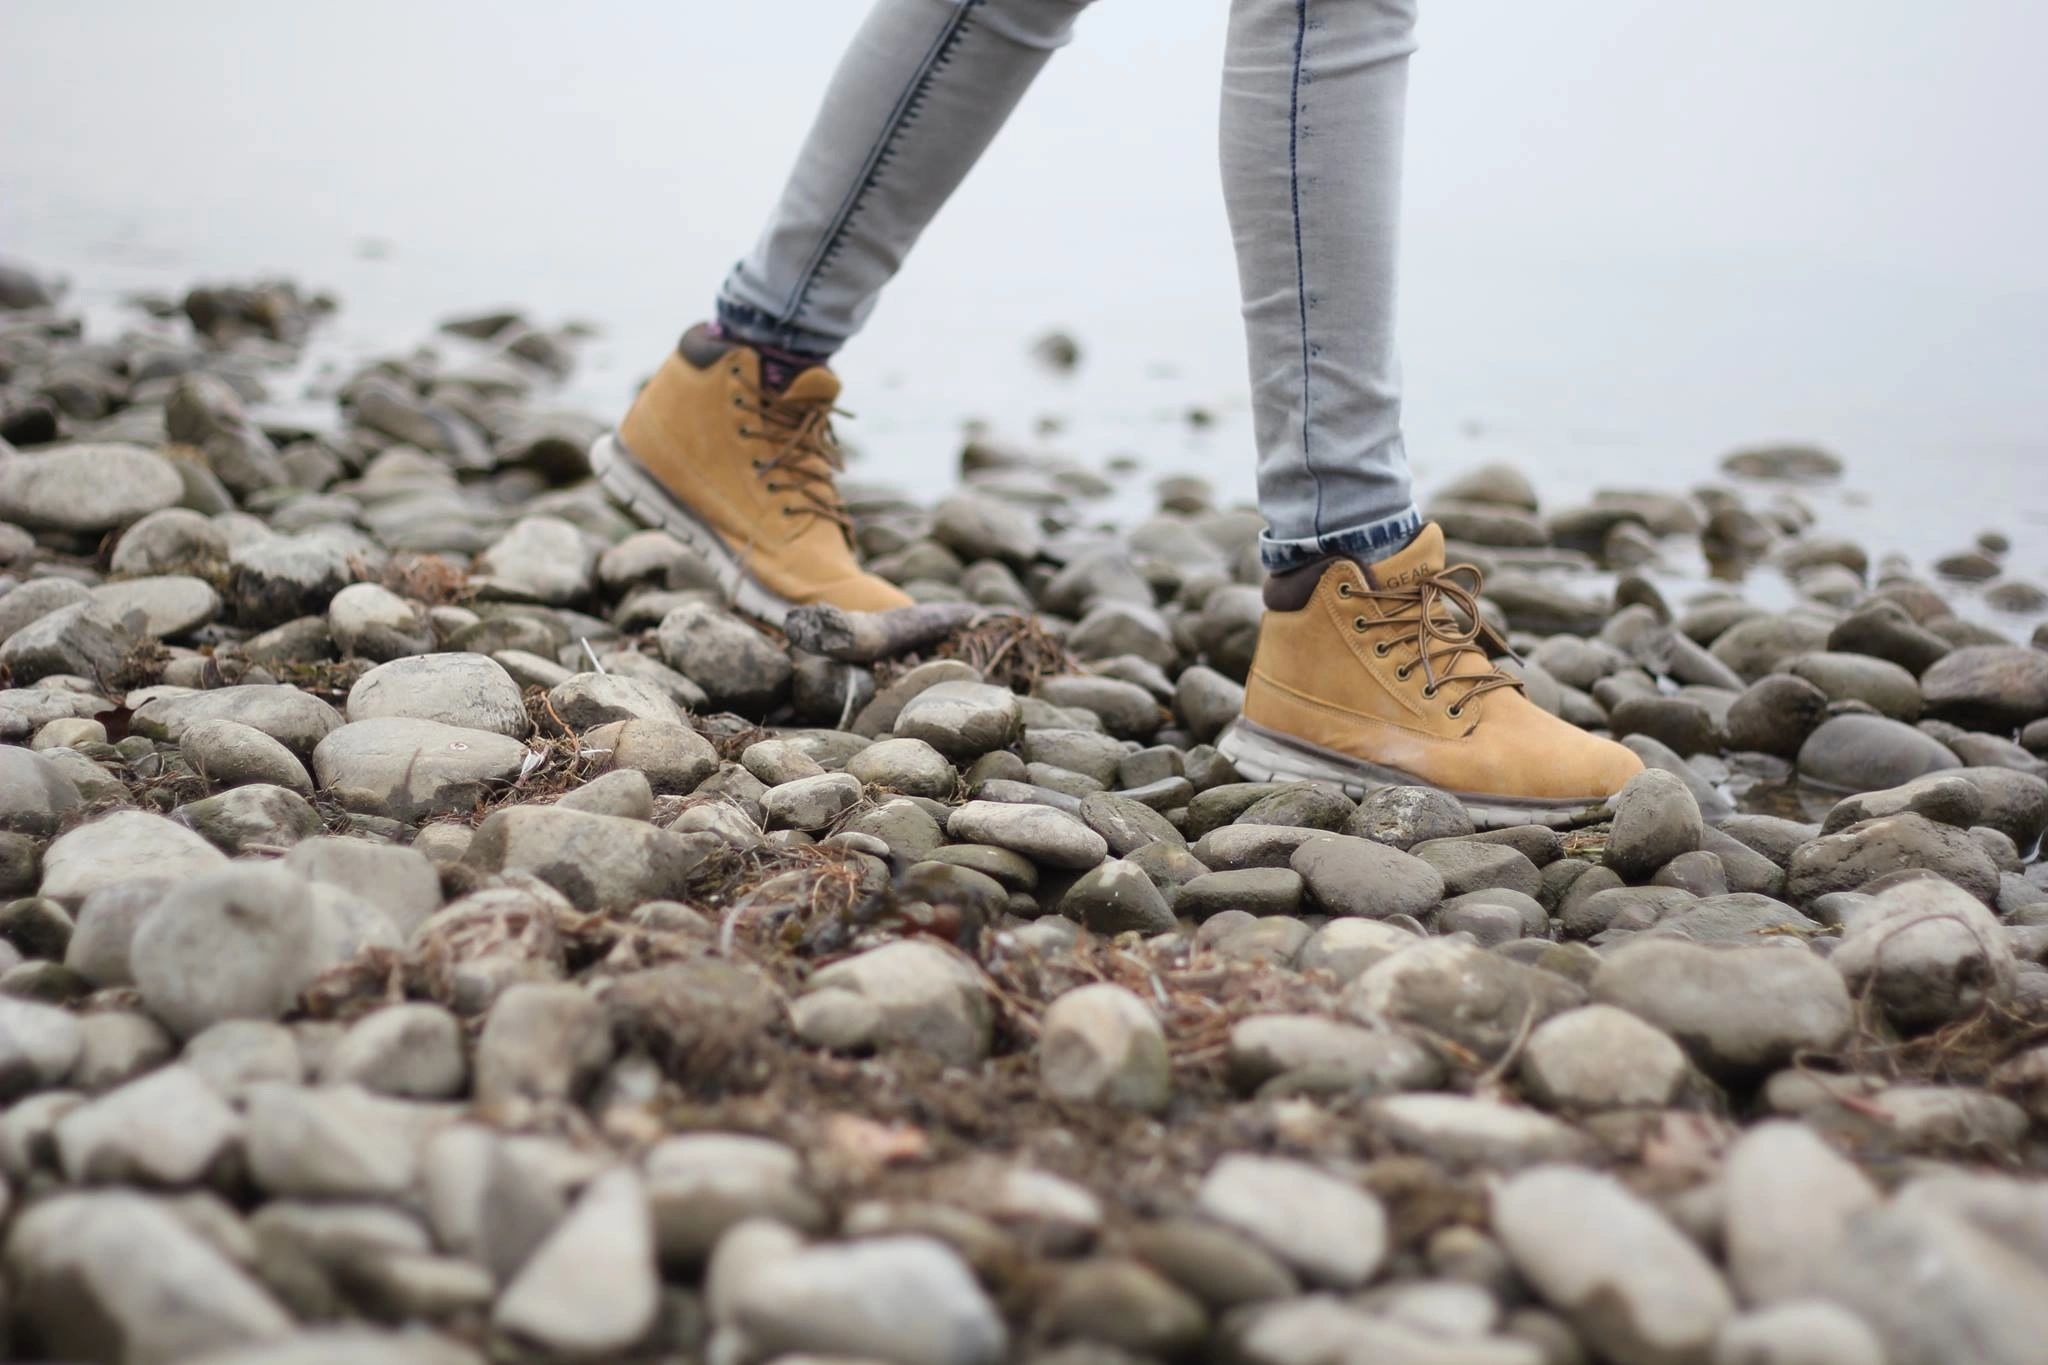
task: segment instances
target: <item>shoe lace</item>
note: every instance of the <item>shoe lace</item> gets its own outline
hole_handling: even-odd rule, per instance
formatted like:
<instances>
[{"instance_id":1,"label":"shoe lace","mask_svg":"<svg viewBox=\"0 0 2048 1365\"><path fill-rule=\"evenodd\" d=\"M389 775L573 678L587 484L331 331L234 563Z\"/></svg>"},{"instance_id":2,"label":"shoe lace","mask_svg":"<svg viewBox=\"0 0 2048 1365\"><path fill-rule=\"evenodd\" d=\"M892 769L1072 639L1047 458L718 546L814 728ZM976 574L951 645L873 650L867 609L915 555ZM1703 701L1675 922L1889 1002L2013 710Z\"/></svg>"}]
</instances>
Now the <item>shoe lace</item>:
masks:
<instances>
[{"instance_id":1,"label":"shoe lace","mask_svg":"<svg viewBox=\"0 0 2048 1365\"><path fill-rule=\"evenodd\" d=\"M773 444L773 454L753 461L753 470L762 477L767 492L796 495L781 508L784 516L829 521L851 542L853 525L835 483L845 461L830 421L834 415L852 416L826 399L801 399L755 384L736 374L751 401L736 399L743 412L759 419L765 425L756 431L741 425L740 436Z\"/></svg>"},{"instance_id":2,"label":"shoe lace","mask_svg":"<svg viewBox=\"0 0 2048 1365\"><path fill-rule=\"evenodd\" d=\"M1511 658L1517 657L1504 638L1483 619L1478 600L1484 577L1475 565L1463 564L1450 566L1398 588L1355 588L1348 583L1339 583L1338 596L1383 604L1381 615L1360 614L1353 619L1353 628L1362 634L1377 630L1403 631L1375 644L1374 653L1384 658L1397 647L1412 646L1417 656L1397 667L1396 677L1404 682L1418 666L1425 676L1424 697L1433 699L1443 688L1461 684L1464 692L1448 707L1451 718L1459 718L1474 699L1494 689L1524 689L1522 680L1490 663L1484 671L1439 675L1439 664L1447 669L1469 650L1486 659L1484 645L1491 644Z\"/></svg>"}]
</instances>

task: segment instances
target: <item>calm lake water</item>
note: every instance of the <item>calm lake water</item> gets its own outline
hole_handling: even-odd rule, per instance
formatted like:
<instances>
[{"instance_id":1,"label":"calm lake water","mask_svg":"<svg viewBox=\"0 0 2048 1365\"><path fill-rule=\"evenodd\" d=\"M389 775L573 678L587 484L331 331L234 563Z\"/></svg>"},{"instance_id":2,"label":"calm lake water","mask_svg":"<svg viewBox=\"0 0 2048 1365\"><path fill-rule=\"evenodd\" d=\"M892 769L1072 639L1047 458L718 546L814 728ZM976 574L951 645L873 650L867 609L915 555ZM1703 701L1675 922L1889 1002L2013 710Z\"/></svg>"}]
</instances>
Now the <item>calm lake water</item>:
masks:
<instances>
[{"instance_id":1,"label":"calm lake water","mask_svg":"<svg viewBox=\"0 0 2048 1365\"><path fill-rule=\"evenodd\" d=\"M1828 528L1927 563L1992 526L2014 537L2013 572L2048 581L2048 190L2039 143L2048 94L2027 66L2048 39L2048 15L2019 0L1817 0L1665 6L1586 0L1567 16L1505 0L1427 6L1414 82L1403 315L1412 449L1424 489L1482 461L1521 463L1554 503L1606 486L1681 488L1707 478L1730 447L1784 438L1822 442L1850 462L1843 486L1813 495ZM339 295L344 309L319 344L339 361L413 345L445 314L500 303L599 326L568 396L600 413L615 411L751 240L844 39L866 7L851 0L796 0L777 6L356 3L320 6L85 0L69 6L0 3L0 250L71 277L75 301L111 325L127 292L276 272ZM925 243L842 365L863 477L928 489L972 417L1019 438L1056 419L1055 447L1092 460L1129 452L1149 471L1201 472L1234 498L1252 490L1235 278L1214 170L1215 81L1225 8L1103 0ZM1027 358L1028 343L1052 326L1072 331L1087 353L1077 374L1053 377ZM1218 419L1198 432L1184 418L1197 407Z\"/></svg>"}]
</instances>

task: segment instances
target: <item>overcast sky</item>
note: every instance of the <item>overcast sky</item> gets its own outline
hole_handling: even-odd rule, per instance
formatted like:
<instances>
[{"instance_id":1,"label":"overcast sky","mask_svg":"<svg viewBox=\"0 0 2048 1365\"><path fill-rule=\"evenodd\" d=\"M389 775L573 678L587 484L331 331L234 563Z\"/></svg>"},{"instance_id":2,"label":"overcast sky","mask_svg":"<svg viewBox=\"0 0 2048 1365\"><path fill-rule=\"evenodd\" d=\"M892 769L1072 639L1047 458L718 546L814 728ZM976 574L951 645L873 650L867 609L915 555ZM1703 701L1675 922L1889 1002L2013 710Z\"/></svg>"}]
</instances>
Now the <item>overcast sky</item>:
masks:
<instances>
[{"instance_id":1,"label":"overcast sky","mask_svg":"<svg viewBox=\"0 0 2048 1365\"><path fill-rule=\"evenodd\" d=\"M552 245L573 234L564 206L607 198L641 212L666 199L678 251L730 250L736 229L757 219L843 40L866 7L856 0L784 0L771 6L686 0L571 6L549 1L249 5L222 0L82 0L60 6L13 0L0 6L0 176L64 181L81 197L181 205L165 229L237 231L219 216L239 208L264 227L445 230L453 216L435 199L461 197L494 233L498 214L542 221ZM2017 288L2045 287L2048 99L2038 65L2048 46L2048 6L2030 0L1577 0L1561 7L1514 0L1423 0L1422 53L1416 58L1409 214L1414 238L1602 251L1758 250L1796 252ZM1214 91L1225 3L1098 0L946 224L940 249L1006 239L988 229L1023 208L1099 220L1050 229L1053 243L1126 241L1171 219L1215 237Z\"/></svg>"}]
</instances>

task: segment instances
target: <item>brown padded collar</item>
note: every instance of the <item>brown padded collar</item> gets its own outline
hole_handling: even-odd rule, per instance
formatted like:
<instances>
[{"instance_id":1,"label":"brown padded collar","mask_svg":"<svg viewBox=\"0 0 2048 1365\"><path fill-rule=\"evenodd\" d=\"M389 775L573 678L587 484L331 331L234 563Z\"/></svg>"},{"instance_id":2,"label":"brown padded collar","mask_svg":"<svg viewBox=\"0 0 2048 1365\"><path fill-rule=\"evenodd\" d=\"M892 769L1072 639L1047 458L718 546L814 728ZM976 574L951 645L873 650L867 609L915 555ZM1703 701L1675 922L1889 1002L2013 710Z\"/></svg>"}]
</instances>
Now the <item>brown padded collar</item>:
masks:
<instances>
[{"instance_id":1,"label":"brown padded collar","mask_svg":"<svg viewBox=\"0 0 2048 1365\"><path fill-rule=\"evenodd\" d=\"M1332 555L1315 561L1300 568L1267 577L1262 592L1263 604L1267 610L1292 612L1300 610L1307 605L1326 571L1334 565L1350 558L1342 555ZM1360 569L1368 586L1373 583L1370 569L1361 564Z\"/></svg>"},{"instance_id":2,"label":"brown padded collar","mask_svg":"<svg viewBox=\"0 0 2048 1365\"><path fill-rule=\"evenodd\" d=\"M704 370L730 351L735 343L726 338L713 335L707 325L699 324L688 329L679 340L677 350L680 356L695 369Z\"/></svg>"}]
</instances>

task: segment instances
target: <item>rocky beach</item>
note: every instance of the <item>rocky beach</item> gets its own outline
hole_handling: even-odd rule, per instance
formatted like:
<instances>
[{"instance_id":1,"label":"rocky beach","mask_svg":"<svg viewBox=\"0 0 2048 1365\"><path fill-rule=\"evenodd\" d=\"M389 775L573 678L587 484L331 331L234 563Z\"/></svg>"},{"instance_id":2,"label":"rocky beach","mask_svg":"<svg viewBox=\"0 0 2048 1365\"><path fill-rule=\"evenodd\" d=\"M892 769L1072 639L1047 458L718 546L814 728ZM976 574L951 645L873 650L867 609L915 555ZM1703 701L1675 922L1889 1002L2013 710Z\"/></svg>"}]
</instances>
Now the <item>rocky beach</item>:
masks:
<instances>
[{"instance_id":1,"label":"rocky beach","mask_svg":"<svg viewBox=\"0 0 2048 1365\"><path fill-rule=\"evenodd\" d=\"M333 298L280 280L136 297L119 327L89 327L33 268L0 263L0 1359L220 1365L601 1361L1320 1365L2034 1365L2048 1331L2048 599L2011 527L1923 563L1831 532L1813 494L1856 481L1855 452L1769 444L1730 453L1712 485L1552 490L1536 470L1491 464L1430 501L1538 705L1631 746L1647 766L1611 803L1550 824L1516 824L1428 790L1250 782L1213 745L1237 713L1261 611L1255 516L1191 471L1144 482L1131 463L970 436L955 472L913 490L846 481L860 549L919 605L869 617L810 608L776 631L733 614L709 565L608 503L584 457L613 416L564 404L584 332L506 311L459 316L367 363L320 363ZM1048 365L1086 353L1057 335L1037 343Z\"/></svg>"}]
</instances>

